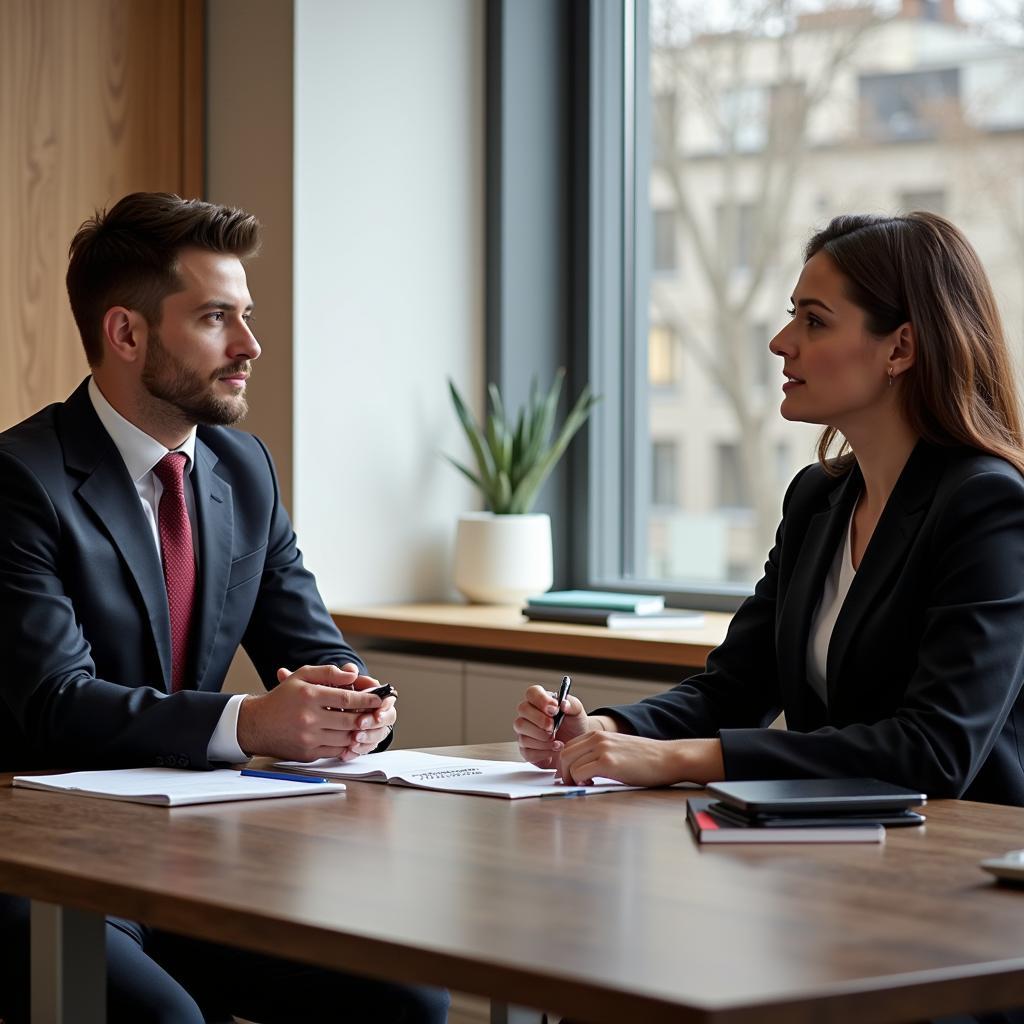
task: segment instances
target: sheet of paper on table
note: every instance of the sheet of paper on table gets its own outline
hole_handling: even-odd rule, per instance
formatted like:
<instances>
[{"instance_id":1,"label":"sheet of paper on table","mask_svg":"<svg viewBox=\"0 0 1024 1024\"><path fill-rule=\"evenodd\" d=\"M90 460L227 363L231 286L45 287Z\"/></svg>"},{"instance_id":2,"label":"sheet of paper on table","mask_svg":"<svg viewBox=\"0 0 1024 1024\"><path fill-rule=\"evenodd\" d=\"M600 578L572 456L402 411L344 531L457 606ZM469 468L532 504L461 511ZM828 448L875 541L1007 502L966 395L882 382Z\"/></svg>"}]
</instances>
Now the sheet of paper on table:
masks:
<instances>
[{"instance_id":1,"label":"sheet of paper on table","mask_svg":"<svg viewBox=\"0 0 1024 1024\"><path fill-rule=\"evenodd\" d=\"M364 755L349 763L327 758L311 762L278 761L275 767L294 772L303 772L327 778L382 782L461 794L490 796L512 799L535 797L576 796L627 791L642 787L629 787L608 779L594 779L592 786L566 785L551 771L524 762L485 760L444 756L412 751L386 751Z\"/></svg>"}]
</instances>

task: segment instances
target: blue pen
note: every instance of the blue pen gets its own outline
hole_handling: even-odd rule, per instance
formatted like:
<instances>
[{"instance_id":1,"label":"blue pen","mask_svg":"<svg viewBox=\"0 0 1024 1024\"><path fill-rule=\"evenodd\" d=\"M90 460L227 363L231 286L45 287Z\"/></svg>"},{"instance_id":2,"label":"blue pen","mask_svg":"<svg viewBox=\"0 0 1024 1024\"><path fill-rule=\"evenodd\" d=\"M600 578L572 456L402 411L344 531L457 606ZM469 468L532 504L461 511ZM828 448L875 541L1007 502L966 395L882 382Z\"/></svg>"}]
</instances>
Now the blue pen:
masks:
<instances>
[{"instance_id":1,"label":"blue pen","mask_svg":"<svg viewBox=\"0 0 1024 1024\"><path fill-rule=\"evenodd\" d=\"M261 770L253 769L243 769L239 772L241 776L269 779L274 780L310 783L325 783L329 781L325 778L311 775L291 774Z\"/></svg>"},{"instance_id":2,"label":"blue pen","mask_svg":"<svg viewBox=\"0 0 1024 1024\"><path fill-rule=\"evenodd\" d=\"M588 793L586 789L569 789L562 791L556 791L544 792L539 795L543 798L560 797L569 797L584 796Z\"/></svg>"}]
</instances>

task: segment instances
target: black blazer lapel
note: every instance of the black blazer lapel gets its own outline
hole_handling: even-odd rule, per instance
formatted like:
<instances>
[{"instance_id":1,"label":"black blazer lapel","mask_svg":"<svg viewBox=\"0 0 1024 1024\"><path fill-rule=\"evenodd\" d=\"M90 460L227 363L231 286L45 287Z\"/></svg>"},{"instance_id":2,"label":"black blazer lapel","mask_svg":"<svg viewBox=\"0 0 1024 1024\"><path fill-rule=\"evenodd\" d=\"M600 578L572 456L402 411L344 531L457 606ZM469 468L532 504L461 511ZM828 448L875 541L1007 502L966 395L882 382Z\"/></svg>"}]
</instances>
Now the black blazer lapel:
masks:
<instances>
[{"instance_id":1,"label":"black blazer lapel","mask_svg":"<svg viewBox=\"0 0 1024 1024\"><path fill-rule=\"evenodd\" d=\"M196 688L201 689L216 639L224 605L233 549L233 507L232 488L213 471L218 460L216 456L197 436L195 448L195 465L193 473L193 488L198 522L200 587L198 613L195 619L194 653L196 669Z\"/></svg>"},{"instance_id":2,"label":"black blazer lapel","mask_svg":"<svg viewBox=\"0 0 1024 1024\"><path fill-rule=\"evenodd\" d=\"M836 707L837 693L850 646L857 635L864 617L903 565L904 557L919 529L939 478L934 466L942 451L923 441L919 441L903 470L876 526L835 624L829 646L826 674L830 707Z\"/></svg>"},{"instance_id":3,"label":"black blazer lapel","mask_svg":"<svg viewBox=\"0 0 1024 1024\"><path fill-rule=\"evenodd\" d=\"M794 562L800 569L792 575L779 615L777 643L781 687L789 726L804 731L823 725L823 706L807 683L806 653L813 615L821 597L825 579L862 484L860 472L855 466L845 479L837 483L828 496L828 505L809 519L802 544Z\"/></svg>"},{"instance_id":4,"label":"black blazer lapel","mask_svg":"<svg viewBox=\"0 0 1024 1024\"><path fill-rule=\"evenodd\" d=\"M135 583L146 612L149 635L157 650L163 675L162 686L169 693L171 662L170 628L166 591L160 559L134 484L119 452L94 412L85 381L74 393L58 412L58 426L68 471L83 478L76 492L82 502L93 511L98 527L110 537ZM156 680L145 680L149 684L155 686ZM119 624L112 623L110 628L117 629Z\"/></svg>"}]
</instances>

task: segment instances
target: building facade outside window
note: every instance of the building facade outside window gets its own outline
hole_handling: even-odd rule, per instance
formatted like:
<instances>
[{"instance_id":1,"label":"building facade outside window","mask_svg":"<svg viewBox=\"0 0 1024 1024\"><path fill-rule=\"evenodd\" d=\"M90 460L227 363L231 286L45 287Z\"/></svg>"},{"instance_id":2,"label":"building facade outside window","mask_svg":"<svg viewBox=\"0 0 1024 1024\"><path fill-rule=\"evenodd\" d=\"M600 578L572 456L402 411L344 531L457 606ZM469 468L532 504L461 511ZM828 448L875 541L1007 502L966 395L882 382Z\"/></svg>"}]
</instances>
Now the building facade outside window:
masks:
<instances>
[{"instance_id":1,"label":"building facade outside window","mask_svg":"<svg viewBox=\"0 0 1024 1024\"><path fill-rule=\"evenodd\" d=\"M652 233L653 243L653 255L652 266L655 273L671 273L678 269L676 229L676 215L674 209L652 210L651 214L653 227Z\"/></svg>"},{"instance_id":2,"label":"building facade outside window","mask_svg":"<svg viewBox=\"0 0 1024 1024\"><path fill-rule=\"evenodd\" d=\"M653 486L643 488L651 502L628 518L642 561L623 565L622 579L665 589L743 591L755 583L775 534L785 486L798 469L814 459L818 428L781 420L781 361L767 352L767 342L783 324L806 238L838 213L931 210L949 216L974 243L993 281L1012 347L1021 356L1024 330L1024 3L977 0L750 2L743 0L637 0L636 46L644 48L635 102L646 105L638 130L636 177L643 180L638 236L652 240L653 267L636 277L636 299L652 328L642 336L650 371L636 375L637 407L645 411L622 449L649 453ZM687 382L685 400L669 384L681 377ZM667 453L686 446L685 464Z\"/></svg>"},{"instance_id":3,"label":"building facade outside window","mask_svg":"<svg viewBox=\"0 0 1024 1024\"><path fill-rule=\"evenodd\" d=\"M679 441L674 440L654 441L652 445L652 502L654 506L678 507L681 502L678 486Z\"/></svg>"}]
</instances>

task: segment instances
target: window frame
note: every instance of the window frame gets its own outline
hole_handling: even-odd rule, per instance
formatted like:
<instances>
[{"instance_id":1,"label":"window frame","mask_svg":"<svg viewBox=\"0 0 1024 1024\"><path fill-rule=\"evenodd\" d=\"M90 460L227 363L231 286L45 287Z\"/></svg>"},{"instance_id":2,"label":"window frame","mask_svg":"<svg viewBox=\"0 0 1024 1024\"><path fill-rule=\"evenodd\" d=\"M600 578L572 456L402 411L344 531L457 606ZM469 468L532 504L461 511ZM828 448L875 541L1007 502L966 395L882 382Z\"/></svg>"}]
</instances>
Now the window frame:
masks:
<instances>
[{"instance_id":1,"label":"window frame","mask_svg":"<svg viewBox=\"0 0 1024 1024\"><path fill-rule=\"evenodd\" d=\"M711 586L675 585L663 579L650 579L628 568L646 565L646 522L650 507L651 473L646 403L647 351L647 300L638 293L638 284L652 273L650 225L637 213L647 208L647 175L636 171L649 165L653 142L649 105L644 103L649 75L649 0L589 0L579 36L584 41L576 109L583 114L585 125L573 163L575 192L584 197L571 220L575 322L574 352L578 366L587 368L593 389L603 397L589 422L587 443L578 447L573 459L575 487L570 491L566 519L575 525L570 574L573 586L666 594L669 605L732 612L752 593L752 586L721 582Z\"/></svg>"},{"instance_id":2,"label":"window frame","mask_svg":"<svg viewBox=\"0 0 1024 1024\"><path fill-rule=\"evenodd\" d=\"M648 166L652 139L649 104L636 101L647 95L649 0L488 0L486 23L485 180L486 229L485 380L497 383L509 407L524 401L531 376L549 381L556 366L568 367L563 410L587 381L602 399L541 492L536 510L551 514L555 565L554 586L664 593L670 605L732 611L751 593L750 585L673 586L670 581L625 574L625 566L646 565L646 524L650 508L651 469L647 419L647 358L647 300L637 301L637 281L646 281L651 271L651 225L636 212L647 209L648 176L635 169Z\"/></svg>"},{"instance_id":3,"label":"window frame","mask_svg":"<svg viewBox=\"0 0 1024 1024\"><path fill-rule=\"evenodd\" d=\"M650 491L649 453L638 450L649 437L646 388L635 386L646 378L646 291L637 287L648 280L651 242L645 219L636 215L646 208L647 175L636 171L649 166L643 146L653 144L647 111L650 0L565 0L571 26L564 53L571 72L568 220L571 356L578 382L588 380L603 400L569 452L571 485L561 508L571 544L568 581L575 587L665 593L670 604L731 612L752 593L753 585L718 581L708 585L647 578L634 567L645 565L644 550ZM772 87L770 112L787 101L787 91L800 83L781 81ZM1019 128L996 117L982 125L987 133ZM1000 68L1009 59L999 49ZM958 102L963 100L962 82L957 90Z\"/></svg>"}]
</instances>

